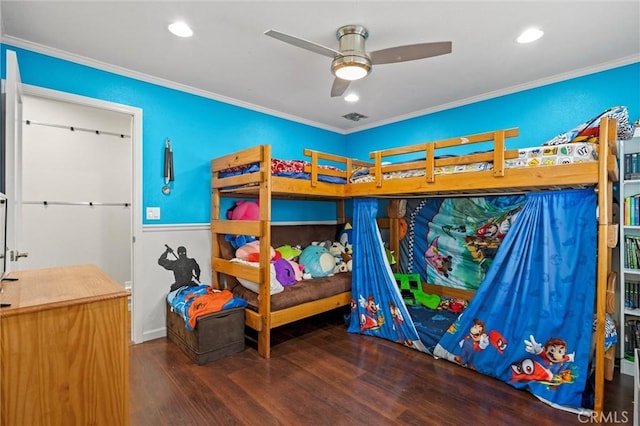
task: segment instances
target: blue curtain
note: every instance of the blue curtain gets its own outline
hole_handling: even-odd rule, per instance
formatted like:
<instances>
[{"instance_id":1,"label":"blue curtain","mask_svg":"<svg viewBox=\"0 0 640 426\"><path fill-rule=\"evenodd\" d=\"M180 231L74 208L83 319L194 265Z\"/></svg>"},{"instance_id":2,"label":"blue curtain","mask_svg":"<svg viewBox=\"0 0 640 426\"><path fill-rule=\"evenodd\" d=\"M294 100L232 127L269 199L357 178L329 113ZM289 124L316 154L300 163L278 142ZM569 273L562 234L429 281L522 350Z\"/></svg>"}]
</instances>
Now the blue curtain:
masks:
<instances>
[{"instance_id":1,"label":"blue curtain","mask_svg":"<svg viewBox=\"0 0 640 426\"><path fill-rule=\"evenodd\" d=\"M434 354L500 379L517 388L527 388L542 400L567 408L579 409L583 407L582 393L587 383L593 320L596 277L597 225L595 213L596 195L592 189L527 194L526 202L512 228L505 238L482 284L468 307L439 342Z\"/></svg>"},{"instance_id":2,"label":"blue curtain","mask_svg":"<svg viewBox=\"0 0 640 426\"><path fill-rule=\"evenodd\" d=\"M350 332L376 336L395 341L422 351L427 351L420 339L407 310L387 259L384 244L376 223L377 205L377 199L355 199L354 204L353 231L352 298L352 309L348 331Z\"/></svg>"}]
</instances>

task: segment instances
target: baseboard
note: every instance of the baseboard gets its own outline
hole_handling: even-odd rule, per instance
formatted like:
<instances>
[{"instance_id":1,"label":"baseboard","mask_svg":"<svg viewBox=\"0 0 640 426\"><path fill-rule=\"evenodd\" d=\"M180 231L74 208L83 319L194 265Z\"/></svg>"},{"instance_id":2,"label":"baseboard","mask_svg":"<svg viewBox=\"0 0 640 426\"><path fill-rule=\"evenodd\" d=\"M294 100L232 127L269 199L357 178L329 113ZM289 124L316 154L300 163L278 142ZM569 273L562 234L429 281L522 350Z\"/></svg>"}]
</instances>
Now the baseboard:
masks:
<instances>
[{"instance_id":1,"label":"baseboard","mask_svg":"<svg viewBox=\"0 0 640 426\"><path fill-rule=\"evenodd\" d=\"M167 333L166 327L162 327L157 329L143 332L143 337L142 341L144 342L157 339L160 338L166 337Z\"/></svg>"}]
</instances>

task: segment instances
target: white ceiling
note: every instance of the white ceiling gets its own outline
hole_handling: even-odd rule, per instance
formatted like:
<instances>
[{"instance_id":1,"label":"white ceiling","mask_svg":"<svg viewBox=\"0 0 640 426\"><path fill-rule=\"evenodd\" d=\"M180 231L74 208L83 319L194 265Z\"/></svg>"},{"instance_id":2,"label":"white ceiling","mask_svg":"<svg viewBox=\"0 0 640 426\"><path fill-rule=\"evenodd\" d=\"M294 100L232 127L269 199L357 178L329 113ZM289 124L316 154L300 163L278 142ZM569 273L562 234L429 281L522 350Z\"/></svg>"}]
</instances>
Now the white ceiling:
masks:
<instances>
[{"instance_id":1,"label":"white ceiling","mask_svg":"<svg viewBox=\"0 0 640 426\"><path fill-rule=\"evenodd\" d=\"M1 0L0 5L3 42L173 87L339 132L347 133L515 91L640 61L640 1L410 1L195 1L19 1ZM358 103L350 104L340 97L330 98L330 90L333 79L330 69L331 59L293 46L263 35L264 30L277 29L337 50L336 29L347 24L362 24L370 31L365 47L370 51L401 45L435 41L453 41L453 52L447 55L404 63L377 65L365 79L352 83L347 93L355 92L361 97ZM546 31L542 39L530 45L519 45L514 41L520 31L535 25ZM173 20L185 20L195 32L192 38L184 39L173 36L165 29ZM368 117L356 123L341 116L355 111Z\"/></svg>"}]
</instances>

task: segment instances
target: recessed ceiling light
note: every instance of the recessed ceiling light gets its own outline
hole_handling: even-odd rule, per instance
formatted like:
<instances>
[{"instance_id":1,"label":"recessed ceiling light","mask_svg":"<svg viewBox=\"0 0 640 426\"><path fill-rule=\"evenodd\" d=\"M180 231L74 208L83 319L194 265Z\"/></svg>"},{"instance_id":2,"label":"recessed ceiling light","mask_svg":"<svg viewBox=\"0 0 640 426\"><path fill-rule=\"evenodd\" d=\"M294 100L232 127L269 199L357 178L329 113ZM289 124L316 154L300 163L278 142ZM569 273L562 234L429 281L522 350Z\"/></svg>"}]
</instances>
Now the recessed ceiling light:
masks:
<instances>
[{"instance_id":1,"label":"recessed ceiling light","mask_svg":"<svg viewBox=\"0 0 640 426\"><path fill-rule=\"evenodd\" d=\"M344 97L344 99L345 101L350 102L356 102L359 100L359 96L358 95L354 93L351 93Z\"/></svg>"},{"instance_id":2,"label":"recessed ceiling light","mask_svg":"<svg viewBox=\"0 0 640 426\"><path fill-rule=\"evenodd\" d=\"M522 33L520 35L517 39L517 42L522 44L526 43L530 43L539 39L543 36L544 32L541 30L537 28L531 28L526 30Z\"/></svg>"},{"instance_id":3,"label":"recessed ceiling light","mask_svg":"<svg viewBox=\"0 0 640 426\"><path fill-rule=\"evenodd\" d=\"M181 37L190 37L193 35L193 31L191 29L186 23L182 22L177 22L170 24L168 27L169 31L175 35Z\"/></svg>"}]
</instances>

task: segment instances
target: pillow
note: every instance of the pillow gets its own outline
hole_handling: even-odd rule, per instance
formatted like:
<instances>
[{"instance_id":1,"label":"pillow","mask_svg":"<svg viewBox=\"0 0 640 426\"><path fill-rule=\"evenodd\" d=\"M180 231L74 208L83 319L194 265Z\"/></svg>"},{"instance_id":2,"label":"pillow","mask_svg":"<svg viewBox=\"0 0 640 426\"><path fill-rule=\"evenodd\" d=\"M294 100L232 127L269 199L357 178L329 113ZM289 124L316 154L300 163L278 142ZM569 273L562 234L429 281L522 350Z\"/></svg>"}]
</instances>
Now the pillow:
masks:
<instances>
[{"instance_id":1,"label":"pillow","mask_svg":"<svg viewBox=\"0 0 640 426\"><path fill-rule=\"evenodd\" d=\"M235 253L236 257L246 261L255 262L259 262L260 246L260 240L256 240L248 243L238 248ZM273 260L277 252L270 246L270 255Z\"/></svg>"},{"instance_id":2,"label":"pillow","mask_svg":"<svg viewBox=\"0 0 640 426\"><path fill-rule=\"evenodd\" d=\"M275 268L272 262L270 266L270 294L272 295L277 294L285 290L276 277ZM259 288L258 284L239 277L236 277L242 286L254 292L255 293L259 293ZM250 266L254 267L258 267L260 263L254 262L250 262L237 258L232 258L231 262L239 263Z\"/></svg>"},{"instance_id":3,"label":"pillow","mask_svg":"<svg viewBox=\"0 0 640 426\"><path fill-rule=\"evenodd\" d=\"M572 129L551 139L543 144L543 146L550 146L575 142L589 142L593 143L598 142L600 118L605 117L617 119L617 137L621 140L627 140L633 137L634 130L629 121L628 112L627 108L623 106L616 106L609 109L595 117L584 123L579 125Z\"/></svg>"},{"instance_id":4,"label":"pillow","mask_svg":"<svg viewBox=\"0 0 640 426\"><path fill-rule=\"evenodd\" d=\"M352 182L358 178L362 176L365 176L370 174L369 167L358 167L352 171L350 178L351 183Z\"/></svg>"},{"instance_id":5,"label":"pillow","mask_svg":"<svg viewBox=\"0 0 640 426\"><path fill-rule=\"evenodd\" d=\"M442 296L439 304L437 307L438 310L447 310L456 313L461 313L468 305L468 301L464 299L460 298L455 298L446 296Z\"/></svg>"}]
</instances>

